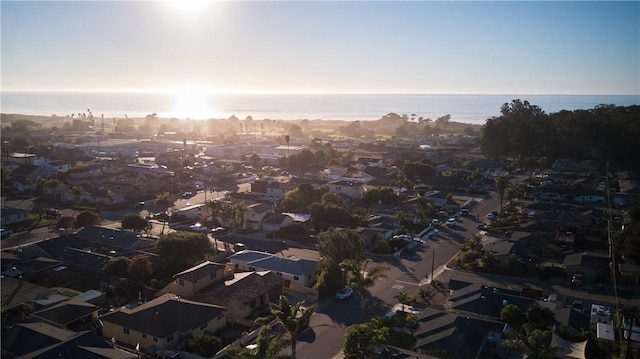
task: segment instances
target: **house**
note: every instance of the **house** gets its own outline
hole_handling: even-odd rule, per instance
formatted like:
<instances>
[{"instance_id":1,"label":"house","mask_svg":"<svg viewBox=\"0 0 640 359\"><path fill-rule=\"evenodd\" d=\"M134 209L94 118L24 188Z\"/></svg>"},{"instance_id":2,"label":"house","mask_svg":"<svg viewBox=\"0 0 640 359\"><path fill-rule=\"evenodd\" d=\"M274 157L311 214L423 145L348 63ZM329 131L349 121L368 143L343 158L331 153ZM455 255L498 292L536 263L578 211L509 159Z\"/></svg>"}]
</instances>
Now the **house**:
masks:
<instances>
[{"instance_id":1,"label":"house","mask_svg":"<svg viewBox=\"0 0 640 359\"><path fill-rule=\"evenodd\" d=\"M450 280L449 286L451 293L446 303L447 309L452 309L459 313L464 313L467 315L474 315L489 318L499 319L502 308L509 304L515 304L522 312L526 312L528 308L535 300L531 298L525 297L520 292L494 287L454 280Z\"/></svg>"},{"instance_id":2,"label":"house","mask_svg":"<svg viewBox=\"0 0 640 359\"><path fill-rule=\"evenodd\" d=\"M230 263L224 264L206 261L174 275L174 281L170 283L161 290L160 293L173 293L182 297L189 298L198 293L206 287L218 282L228 279L233 276L233 269Z\"/></svg>"},{"instance_id":3,"label":"house","mask_svg":"<svg viewBox=\"0 0 640 359\"><path fill-rule=\"evenodd\" d=\"M23 222L29 220L29 211L21 209L16 208L2 207L0 210L1 214L0 215L1 225L3 226Z\"/></svg>"},{"instance_id":4,"label":"house","mask_svg":"<svg viewBox=\"0 0 640 359\"><path fill-rule=\"evenodd\" d=\"M2 356L8 358L18 357L23 358L75 358L98 359L129 359L138 358L138 355L113 347L112 343L90 331L76 332L56 327L46 323L38 322L34 323L20 323L12 326L3 332L2 341Z\"/></svg>"},{"instance_id":5,"label":"house","mask_svg":"<svg viewBox=\"0 0 640 359\"><path fill-rule=\"evenodd\" d=\"M134 232L106 227L98 226L87 226L78 231L75 235L81 240L85 240L96 247L101 246L118 250L118 251L125 250L129 251L147 249L154 246L155 242L153 239L145 238Z\"/></svg>"},{"instance_id":6,"label":"house","mask_svg":"<svg viewBox=\"0 0 640 359\"><path fill-rule=\"evenodd\" d=\"M268 308L270 302L277 302L279 297L284 291L285 279L270 271L249 272L235 273L231 278L205 289L193 297L193 299L201 302L224 306L227 310L226 314L229 321L239 321L248 317L257 310Z\"/></svg>"},{"instance_id":7,"label":"house","mask_svg":"<svg viewBox=\"0 0 640 359\"><path fill-rule=\"evenodd\" d=\"M552 313L555 326L560 326L571 332L575 334L579 334L584 330L589 330L589 326L590 320L589 315L585 313L581 310L576 308L566 307L559 308L553 308Z\"/></svg>"},{"instance_id":8,"label":"house","mask_svg":"<svg viewBox=\"0 0 640 359\"><path fill-rule=\"evenodd\" d=\"M570 278L575 274L582 271L584 278L584 282L591 282L599 280L601 278L609 278L609 254L592 252L584 252L580 253L570 254L565 257L563 262L568 277Z\"/></svg>"},{"instance_id":9,"label":"house","mask_svg":"<svg viewBox=\"0 0 640 359\"><path fill-rule=\"evenodd\" d=\"M334 193L338 195L342 195L347 197L351 199L360 199L364 197L364 190L365 186L364 183L354 181L340 180L337 180L328 182L330 192Z\"/></svg>"},{"instance_id":10,"label":"house","mask_svg":"<svg viewBox=\"0 0 640 359\"><path fill-rule=\"evenodd\" d=\"M292 285L304 287L310 287L315 279L317 261L307 260L309 259L283 257L264 252L260 252L248 250L244 250L229 256L229 260L236 271L271 271L280 276L286 280L285 287Z\"/></svg>"},{"instance_id":11,"label":"house","mask_svg":"<svg viewBox=\"0 0 640 359\"><path fill-rule=\"evenodd\" d=\"M35 312L30 315L35 320L50 324L59 328L67 329L75 331L87 330L91 329L92 321L97 318L99 307L89 303L74 299L69 300Z\"/></svg>"},{"instance_id":12,"label":"house","mask_svg":"<svg viewBox=\"0 0 640 359\"><path fill-rule=\"evenodd\" d=\"M418 318L419 325L413 335L415 339L415 350L419 353L438 351L446 352L448 358L459 359L474 359L480 357L492 357L501 351L502 329L505 324L493 319L482 319L475 317L459 315L442 311L428 307L422 312Z\"/></svg>"},{"instance_id":13,"label":"house","mask_svg":"<svg viewBox=\"0 0 640 359\"><path fill-rule=\"evenodd\" d=\"M36 282L41 281L50 277L59 271L63 263L57 260L44 257L40 257L15 264L15 267L21 271L24 279L30 282Z\"/></svg>"},{"instance_id":14,"label":"house","mask_svg":"<svg viewBox=\"0 0 640 359\"><path fill-rule=\"evenodd\" d=\"M262 230L269 231L276 231L282 228L290 226L294 223L293 217L284 213L280 214L273 214L266 216L263 220L261 224Z\"/></svg>"},{"instance_id":15,"label":"house","mask_svg":"<svg viewBox=\"0 0 640 359\"><path fill-rule=\"evenodd\" d=\"M18 192L32 191L37 189L39 179L47 177L49 174L45 168L31 164L23 164L11 171L11 180L14 186Z\"/></svg>"},{"instance_id":16,"label":"house","mask_svg":"<svg viewBox=\"0 0 640 359\"><path fill-rule=\"evenodd\" d=\"M187 300L173 294L169 293L137 306L125 306L98 318L102 323L102 334L108 338L115 338L117 343L132 347L139 347L141 351L152 353L159 349L169 349L174 347L182 340L188 336L201 334L206 331L215 332L226 325L225 309L219 306Z\"/></svg>"}]
</instances>

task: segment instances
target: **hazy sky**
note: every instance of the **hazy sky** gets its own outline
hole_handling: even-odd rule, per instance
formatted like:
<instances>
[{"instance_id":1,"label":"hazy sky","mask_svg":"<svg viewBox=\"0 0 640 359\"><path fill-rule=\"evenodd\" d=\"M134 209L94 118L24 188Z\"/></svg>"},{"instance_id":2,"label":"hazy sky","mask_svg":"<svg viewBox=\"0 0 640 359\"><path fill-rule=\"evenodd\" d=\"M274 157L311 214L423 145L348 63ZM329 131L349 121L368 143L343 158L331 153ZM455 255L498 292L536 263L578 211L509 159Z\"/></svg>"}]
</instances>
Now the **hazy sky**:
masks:
<instances>
[{"instance_id":1,"label":"hazy sky","mask_svg":"<svg viewBox=\"0 0 640 359\"><path fill-rule=\"evenodd\" d=\"M423 93L572 94L640 94L640 2L433 2L429 1L393 2L224 1L215 3L190 0L177 2L141 1L136 2L114 1L62 2L3 1L1 5L1 87L3 91L24 90L143 90L187 88L221 91L337 93Z\"/></svg>"}]
</instances>

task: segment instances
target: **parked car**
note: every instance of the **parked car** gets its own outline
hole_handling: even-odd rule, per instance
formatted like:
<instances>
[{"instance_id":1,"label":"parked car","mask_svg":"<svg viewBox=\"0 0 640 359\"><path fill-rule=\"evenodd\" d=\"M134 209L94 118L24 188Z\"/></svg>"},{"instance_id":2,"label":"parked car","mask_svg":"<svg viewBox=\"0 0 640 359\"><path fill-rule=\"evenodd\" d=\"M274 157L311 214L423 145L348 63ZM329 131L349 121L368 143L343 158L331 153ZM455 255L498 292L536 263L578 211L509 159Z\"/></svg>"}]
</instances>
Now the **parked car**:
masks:
<instances>
[{"instance_id":1,"label":"parked car","mask_svg":"<svg viewBox=\"0 0 640 359\"><path fill-rule=\"evenodd\" d=\"M221 236L227 233L228 233L228 229L223 227L216 227L211 229L211 234L217 236Z\"/></svg>"},{"instance_id":2,"label":"parked car","mask_svg":"<svg viewBox=\"0 0 640 359\"><path fill-rule=\"evenodd\" d=\"M498 213L496 212L498 211L492 211L488 213L486 217L487 219L492 220L496 218L497 218Z\"/></svg>"},{"instance_id":3,"label":"parked car","mask_svg":"<svg viewBox=\"0 0 640 359\"><path fill-rule=\"evenodd\" d=\"M455 217L452 217L448 219L446 223L446 226L451 227L455 226L455 225L457 221Z\"/></svg>"},{"instance_id":4,"label":"parked car","mask_svg":"<svg viewBox=\"0 0 640 359\"><path fill-rule=\"evenodd\" d=\"M486 224L482 222L478 222L480 223L477 223L476 228L481 230L485 230L486 228Z\"/></svg>"},{"instance_id":5,"label":"parked car","mask_svg":"<svg viewBox=\"0 0 640 359\"><path fill-rule=\"evenodd\" d=\"M469 210L466 208L464 208L460 210L460 214L463 215L467 215L469 214Z\"/></svg>"},{"instance_id":6,"label":"parked car","mask_svg":"<svg viewBox=\"0 0 640 359\"><path fill-rule=\"evenodd\" d=\"M346 299L353 295L353 289L350 287L345 287L339 291L335 294L335 299L342 300Z\"/></svg>"},{"instance_id":7,"label":"parked car","mask_svg":"<svg viewBox=\"0 0 640 359\"><path fill-rule=\"evenodd\" d=\"M201 223L197 223L192 225L188 228L192 231L197 232L208 232L209 230L205 225L204 227Z\"/></svg>"},{"instance_id":8,"label":"parked car","mask_svg":"<svg viewBox=\"0 0 640 359\"><path fill-rule=\"evenodd\" d=\"M241 251L247 249L245 244L240 242L238 242L234 244L234 249L236 252Z\"/></svg>"},{"instance_id":9,"label":"parked car","mask_svg":"<svg viewBox=\"0 0 640 359\"><path fill-rule=\"evenodd\" d=\"M574 274L571 281L571 284L575 286L582 286L584 283L584 275L582 272L578 272Z\"/></svg>"},{"instance_id":10,"label":"parked car","mask_svg":"<svg viewBox=\"0 0 640 359\"><path fill-rule=\"evenodd\" d=\"M432 221L432 225L440 225L440 221L437 219L433 219Z\"/></svg>"},{"instance_id":11,"label":"parked car","mask_svg":"<svg viewBox=\"0 0 640 359\"><path fill-rule=\"evenodd\" d=\"M3 228L1 229L0 230L0 238L3 239L9 238L13 232L12 230Z\"/></svg>"}]
</instances>

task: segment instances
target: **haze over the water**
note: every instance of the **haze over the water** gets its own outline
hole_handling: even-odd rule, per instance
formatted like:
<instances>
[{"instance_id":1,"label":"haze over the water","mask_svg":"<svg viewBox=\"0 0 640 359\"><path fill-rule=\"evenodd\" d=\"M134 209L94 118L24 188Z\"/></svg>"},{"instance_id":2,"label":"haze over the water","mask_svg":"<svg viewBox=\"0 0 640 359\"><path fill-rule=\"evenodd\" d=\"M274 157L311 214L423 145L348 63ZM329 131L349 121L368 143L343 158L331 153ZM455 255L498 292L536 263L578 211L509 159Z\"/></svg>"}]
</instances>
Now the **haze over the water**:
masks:
<instances>
[{"instance_id":1,"label":"haze over the water","mask_svg":"<svg viewBox=\"0 0 640 359\"><path fill-rule=\"evenodd\" d=\"M157 91L170 93L175 97L174 112L181 113L208 111L206 97L216 93L324 93L521 94L640 94L640 2L417 2L262 2L182 0L178 1L101 1L71 2L1 1L2 91Z\"/></svg>"}]
</instances>

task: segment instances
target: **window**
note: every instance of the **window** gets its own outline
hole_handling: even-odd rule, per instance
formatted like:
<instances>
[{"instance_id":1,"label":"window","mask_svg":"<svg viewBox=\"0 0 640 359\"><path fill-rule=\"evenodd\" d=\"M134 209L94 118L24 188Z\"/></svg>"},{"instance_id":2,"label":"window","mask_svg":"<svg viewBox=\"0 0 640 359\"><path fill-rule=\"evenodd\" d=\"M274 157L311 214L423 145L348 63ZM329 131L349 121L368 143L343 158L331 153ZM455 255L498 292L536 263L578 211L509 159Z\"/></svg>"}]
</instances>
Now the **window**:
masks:
<instances>
[{"instance_id":1,"label":"window","mask_svg":"<svg viewBox=\"0 0 640 359\"><path fill-rule=\"evenodd\" d=\"M129 328L125 327L123 327L123 333L129 335L130 331L129 332Z\"/></svg>"},{"instance_id":2,"label":"window","mask_svg":"<svg viewBox=\"0 0 640 359\"><path fill-rule=\"evenodd\" d=\"M158 342L158 338L157 337L153 337L153 342Z\"/></svg>"},{"instance_id":3,"label":"window","mask_svg":"<svg viewBox=\"0 0 640 359\"><path fill-rule=\"evenodd\" d=\"M255 267L249 267L249 271L255 271Z\"/></svg>"},{"instance_id":4,"label":"window","mask_svg":"<svg viewBox=\"0 0 640 359\"><path fill-rule=\"evenodd\" d=\"M141 335L143 336L141 337L146 339L147 338L147 334L145 333L144 333Z\"/></svg>"},{"instance_id":5,"label":"window","mask_svg":"<svg viewBox=\"0 0 640 359\"><path fill-rule=\"evenodd\" d=\"M278 272L277 275L281 277L282 277L282 273Z\"/></svg>"},{"instance_id":6,"label":"window","mask_svg":"<svg viewBox=\"0 0 640 359\"><path fill-rule=\"evenodd\" d=\"M169 343L173 341L174 337L174 335L172 334L168 336L166 342Z\"/></svg>"},{"instance_id":7,"label":"window","mask_svg":"<svg viewBox=\"0 0 640 359\"><path fill-rule=\"evenodd\" d=\"M205 323L198 328L201 330L203 330L208 327L208 323Z\"/></svg>"},{"instance_id":8,"label":"window","mask_svg":"<svg viewBox=\"0 0 640 359\"><path fill-rule=\"evenodd\" d=\"M298 276L294 276L294 280L297 280L295 281L299 280Z\"/></svg>"},{"instance_id":9,"label":"window","mask_svg":"<svg viewBox=\"0 0 640 359\"><path fill-rule=\"evenodd\" d=\"M180 279L179 282L179 284L180 286L184 286L184 280Z\"/></svg>"},{"instance_id":10,"label":"window","mask_svg":"<svg viewBox=\"0 0 640 359\"><path fill-rule=\"evenodd\" d=\"M337 191L341 191L341 187L340 186L336 186L335 189Z\"/></svg>"}]
</instances>

